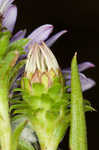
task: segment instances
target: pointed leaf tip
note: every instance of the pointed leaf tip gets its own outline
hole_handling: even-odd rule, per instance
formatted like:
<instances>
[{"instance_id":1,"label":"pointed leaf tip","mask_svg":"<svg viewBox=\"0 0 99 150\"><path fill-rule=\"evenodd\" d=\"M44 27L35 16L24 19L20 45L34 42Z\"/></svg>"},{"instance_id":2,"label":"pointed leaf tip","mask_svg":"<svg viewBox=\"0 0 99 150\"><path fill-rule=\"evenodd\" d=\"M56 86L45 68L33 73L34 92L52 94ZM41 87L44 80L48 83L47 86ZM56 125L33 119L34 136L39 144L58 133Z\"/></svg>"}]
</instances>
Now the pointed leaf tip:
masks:
<instances>
[{"instance_id":1,"label":"pointed leaf tip","mask_svg":"<svg viewBox=\"0 0 99 150\"><path fill-rule=\"evenodd\" d=\"M77 57L77 52L75 52L74 57Z\"/></svg>"}]
</instances>

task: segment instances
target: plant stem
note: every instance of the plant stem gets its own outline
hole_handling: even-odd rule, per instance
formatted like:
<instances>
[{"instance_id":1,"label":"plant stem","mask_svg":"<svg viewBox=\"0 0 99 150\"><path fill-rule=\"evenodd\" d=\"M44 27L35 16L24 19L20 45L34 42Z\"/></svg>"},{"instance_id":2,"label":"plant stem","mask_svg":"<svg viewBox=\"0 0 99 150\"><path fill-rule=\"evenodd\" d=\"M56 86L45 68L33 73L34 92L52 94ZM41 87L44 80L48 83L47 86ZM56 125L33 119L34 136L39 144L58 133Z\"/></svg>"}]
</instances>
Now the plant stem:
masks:
<instances>
[{"instance_id":1,"label":"plant stem","mask_svg":"<svg viewBox=\"0 0 99 150\"><path fill-rule=\"evenodd\" d=\"M49 139L46 137L46 141L43 143L41 140L40 143L41 150L57 150L58 145L55 140L51 139L47 140Z\"/></svg>"},{"instance_id":2,"label":"plant stem","mask_svg":"<svg viewBox=\"0 0 99 150\"><path fill-rule=\"evenodd\" d=\"M46 120L45 126L42 126L36 125L35 129L37 136L38 137L41 149L42 150L57 150L58 147L60 143L64 136L64 134L65 134L69 124L69 116L67 116L67 119L66 123L63 119L61 123L61 120L55 124L54 121L50 122L49 121L48 125ZM62 123L63 121L63 125Z\"/></svg>"},{"instance_id":3,"label":"plant stem","mask_svg":"<svg viewBox=\"0 0 99 150\"><path fill-rule=\"evenodd\" d=\"M2 122L0 121L0 127L1 129L0 130L2 130L2 135L1 135L1 148L2 148L2 150L11 150L11 128L10 128L9 121L3 121ZM6 122L6 123L3 123ZM1 132L1 131L0 132Z\"/></svg>"},{"instance_id":4,"label":"plant stem","mask_svg":"<svg viewBox=\"0 0 99 150\"><path fill-rule=\"evenodd\" d=\"M8 94L6 87L2 84L0 84L0 138L1 146L1 150L11 150L11 128L9 115L8 110L8 96L7 92Z\"/></svg>"}]
</instances>

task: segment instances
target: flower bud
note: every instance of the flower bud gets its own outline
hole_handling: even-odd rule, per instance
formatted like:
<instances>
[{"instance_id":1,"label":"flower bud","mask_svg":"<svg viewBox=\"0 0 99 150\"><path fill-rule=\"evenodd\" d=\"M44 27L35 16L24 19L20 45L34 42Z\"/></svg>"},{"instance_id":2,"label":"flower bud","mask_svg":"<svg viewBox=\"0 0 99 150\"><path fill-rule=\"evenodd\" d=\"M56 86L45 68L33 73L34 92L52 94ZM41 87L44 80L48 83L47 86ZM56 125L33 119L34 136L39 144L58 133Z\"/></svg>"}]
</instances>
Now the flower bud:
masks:
<instances>
[{"instance_id":1,"label":"flower bud","mask_svg":"<svg viewBox=\"0 0 99 150\"><path fill-rule=\"evenodd\" d=\"M42 150L56 150L59 144L63 137L68 126L69 118L67 113L68 111L68 101L67 97L65 93L64 82L58 63L55 57L49 48L43 43L39 46L36 42L30 49L27 59L23 81L23 85L22 85L24 90L23 95L23 99L25 100L27 108L25 108L25 113L29 119L31 123L33 128L37 135L40 143L41 149Z\"/></svg>"},{"instance_id":2,"label":"flower bud","mask_svg":"<svg viewBox=\"0 0 99 150\"><path fill-rule=\"evenodd\" d=\"M46 89L51 87L52 84L55 78L58 78L60 75L60 82L62 82L62 75L57 61L55 57L51 51L45 44L45 43L41 42L43 43L40 45L36 43L31 47L27 58L27 64L26 62L25 72L24 76L29 79L31 86L34 83L42 83L45 87Z\"/></svg>"}]
</instances>

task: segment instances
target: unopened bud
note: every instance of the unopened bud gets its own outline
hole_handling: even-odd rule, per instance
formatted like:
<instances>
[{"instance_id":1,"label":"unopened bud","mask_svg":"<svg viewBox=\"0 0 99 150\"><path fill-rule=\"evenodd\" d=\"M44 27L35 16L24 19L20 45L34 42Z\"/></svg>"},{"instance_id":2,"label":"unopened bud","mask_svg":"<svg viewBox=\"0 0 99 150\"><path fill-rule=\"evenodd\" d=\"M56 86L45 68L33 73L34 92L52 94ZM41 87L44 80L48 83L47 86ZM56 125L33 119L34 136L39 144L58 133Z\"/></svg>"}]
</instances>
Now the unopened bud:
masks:
<instances>
[{"instance_id":1,"label":"unopened bud","mask_svg":"<svg viewBox=\"0 0 99 150\"><path fill-rule=\"evenodd\" d=\"M57 61L51 50L43 43L40 45L36 43L30 48L30 49L27 59L26 67L25 68L25 77L28 78L31 84L36 83L41 83L47 88L51 87L51 86L53 82L56 77L59 77L60 73L61 74L59 66Z\"/></svg>"}]
</instances>

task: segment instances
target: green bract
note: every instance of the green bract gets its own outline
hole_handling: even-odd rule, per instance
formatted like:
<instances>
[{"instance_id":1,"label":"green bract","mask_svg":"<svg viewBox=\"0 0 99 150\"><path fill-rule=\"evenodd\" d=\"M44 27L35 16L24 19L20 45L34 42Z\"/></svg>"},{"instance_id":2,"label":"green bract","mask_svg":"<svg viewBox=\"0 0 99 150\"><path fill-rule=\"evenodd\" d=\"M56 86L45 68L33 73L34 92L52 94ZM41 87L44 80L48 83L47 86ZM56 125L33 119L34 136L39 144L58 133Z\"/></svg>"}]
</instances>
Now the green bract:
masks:
<instances>
[{"instance_id":1,"label":"green bract","mask_svg":"<svg viewBox=\"0 0 99 150\"><path fill-rule=\"evenodd\" d=\"M69 125L70 119L70 112L69 107L68 107L70 103L69 100L69 95L66 91L64 84L64 81L57 62L52 53L46 46L44 43L40 46L36 44L32 47L29 52L25 71L24 76L22 79L22 84L23 92L22 90L23 100L25 101L19 103L13 106L15 107L12 108L18 109L13 113L18 114L27 117L30 122L31 122L32 128L36 133L39 139L41 150L57 150L58 146L60 142L63 138Z\"/></svg>"}]
</instances>

